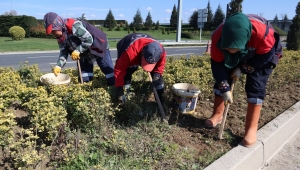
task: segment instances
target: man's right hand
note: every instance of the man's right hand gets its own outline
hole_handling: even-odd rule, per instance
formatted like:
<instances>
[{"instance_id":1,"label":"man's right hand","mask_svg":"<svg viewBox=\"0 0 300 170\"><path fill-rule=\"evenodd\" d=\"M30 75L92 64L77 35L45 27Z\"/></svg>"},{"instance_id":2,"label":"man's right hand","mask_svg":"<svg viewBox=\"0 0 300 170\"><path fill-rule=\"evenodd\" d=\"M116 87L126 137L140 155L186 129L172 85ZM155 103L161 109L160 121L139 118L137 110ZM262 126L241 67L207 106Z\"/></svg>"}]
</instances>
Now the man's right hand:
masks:
<instances>
[{"instance_id":1,"label":"man's right hand","mask_svg":"<svg viewBox=\"0 0 300 170\"><path fill-rule=\"evenodd\" d=\"M232 94L230 91L226 91L228 92L223 93L223 99L226 106L228 103L232 104L233 103L233 99Z\"/></svg>"},{"instance_id":2,"label":"man's right hand","mask_svg":"<svg viewBox=\"0 0 300 170\"><path fill-rule=\"evenodd\" d=\"M56 65L53 69L53 74L54 72L55 76L58 76L61 71L61 67L57 66Z\"/></svg>"},{"instance_id":3,"label":"man's right hand","mask_svg":"<svg viewBox=\"0 0 300 170\"><path fill-rule=\"evenodd\" d=\"M239 79L241 75L241 71L239 67L238 67L232 72L231 77L234 81L238 81L238 79Z\"/></svg>"},{"instance_id":4,"label":"man's right hand","mask_svg":"<svg viewBox=\"0 0 300 170\"><path fill-rule=\"evenodd\" d=\"M123 106L125 103L126 99L125 95L121 95L123 96L118 96L118 100L120 104L121 103Z\"/></svg>"},{"instance_id":5,"label":"man's right hand","mask_svg":"<svg viewBox=\"0 0 300 170\"><path fill-rule=\"evenodd\" d=\"M116 90L117 94L118 100L121 104L125 104L126 99L126 95L125 97L123 86L119 86L121 87L117 87L117 92Z\"/></svg>"}]
</instances>

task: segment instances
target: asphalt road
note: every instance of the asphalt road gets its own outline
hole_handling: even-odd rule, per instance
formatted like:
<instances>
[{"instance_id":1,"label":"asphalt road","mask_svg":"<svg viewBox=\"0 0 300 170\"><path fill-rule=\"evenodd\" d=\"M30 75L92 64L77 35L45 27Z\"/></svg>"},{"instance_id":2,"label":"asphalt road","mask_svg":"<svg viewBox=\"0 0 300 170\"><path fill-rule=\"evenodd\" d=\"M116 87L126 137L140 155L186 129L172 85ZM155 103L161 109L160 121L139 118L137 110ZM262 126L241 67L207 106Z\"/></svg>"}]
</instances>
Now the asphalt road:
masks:
<instances>
[{"instance_id":1,"label":"asphalt road","mask_svg":"<svg viewBox=\"0 0 300 170\"><path fill-rule=\"evenodd\" d=\"M24 63L27 61L29 65L38 64L39 67L41 71L46 72L51 72L51 66L57 65L56 64L58 58L59 52L60 51L49 51L47 52L15 52L1 53L0 56L0 67L12 67L16 69L20 69L20 62ZM167 56L184 56L188 57L191 55L201 55L206 51L206 47L198 47L200 46L192 47L186 47L188 46L182 47L183 46L179 47L167 47L165 48L167 52ZM75 61L73 61L69 56L67 63L64 68L73 68L77 67ZM116 49L112 49L110 50L113 62L114 64L117 57L117 53Z\"/></svg>"}]
</instances>

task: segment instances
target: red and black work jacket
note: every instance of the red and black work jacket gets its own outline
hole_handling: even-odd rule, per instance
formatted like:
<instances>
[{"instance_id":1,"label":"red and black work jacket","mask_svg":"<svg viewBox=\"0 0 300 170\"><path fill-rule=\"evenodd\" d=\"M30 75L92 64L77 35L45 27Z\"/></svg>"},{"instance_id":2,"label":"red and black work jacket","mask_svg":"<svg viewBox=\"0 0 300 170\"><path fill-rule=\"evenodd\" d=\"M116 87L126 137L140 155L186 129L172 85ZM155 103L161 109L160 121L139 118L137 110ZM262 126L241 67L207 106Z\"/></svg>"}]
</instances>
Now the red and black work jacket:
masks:
<instances>
[{"instance_id":1,"label":"red and black work jacket","mask_svg":"<svg viewBox=\"0 0 300 170\"><path fill-rule=\"evenodd\" d=\"M256 62L251 65L256 68L259 68L271 61L275 66L278 62L278 60L281 56L276 55L274 52L268 53L273 49L274 50L276 40L275 37L275 32L273 28L269 22L265 19L256 15L251 14L247 15L252 25L251 35L250 39L246 45L248 50L247 59L249 59L255 56L261 59L254 61ZM213 33L211 37L212 42L211 45L211 57L212 63L211 61L213 75L217 83L219 83L224 80L228 80L227 69L224 64L224 56L221 49L216 46L222 35L222 30L224 22L218 26L218 27Z\"/></svg>"},{"instance_id":2,"label":"red and black work jacket","mask_svg":"<svg viewBox=\"0 0 300 170\"><path fill-rule=\"evenodd\" d=\"M115 87L119 87L124 85L124 78L127 72L127 69L131 67L138 67L141 63L141 53L144 47L148 44L152 42L157 41L154 38L147 34L139 33L134 33L126 36L119 41L117 45L118 55L114 69L115 81ZM153 73L159 73L162 77L162 75L164 71L166 60L166 51L164 49L163 52L160 59L156 64L152 72Z\"/></svg>"}]
</instances>

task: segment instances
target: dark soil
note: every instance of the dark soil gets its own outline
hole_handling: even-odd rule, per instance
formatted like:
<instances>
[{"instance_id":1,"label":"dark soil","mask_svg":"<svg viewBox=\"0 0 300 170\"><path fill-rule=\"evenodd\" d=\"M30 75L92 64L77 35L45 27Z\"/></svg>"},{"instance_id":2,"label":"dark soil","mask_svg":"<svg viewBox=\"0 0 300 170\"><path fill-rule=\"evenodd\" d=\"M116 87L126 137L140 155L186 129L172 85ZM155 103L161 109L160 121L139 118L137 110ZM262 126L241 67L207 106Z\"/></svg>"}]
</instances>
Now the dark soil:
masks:
<instances>
[{"instance_id":1,"label":"dark soil","mask_svg":"<svg viewBox=\"0 0 300 170\"><path fill-rule=\"evenodd\" d=\"M169 119L169 124L176 124L179 128L172 130L170 134L165 137L166 142L174 142L183 147L193 148L198 153L194 159L198 159L199 156L208 155L212 155L211 161L202 163L204 166L208 166L213 161L240 143L244 135L244 127L247 104L245 95L241 95L234 98L234 103L230 105L230 106L225 125L223 136L226 139L220 140L217 139L219 131L219 127L210 129L204 127L204 121L211 116L213 108L213 96L209 99L203 99L198 101L196 111L193 115L189 115L173 112L168 113ZM287 84L275 90L269 91L265 99L261 113L261 117L259 121L259 128L265 125L281 113L286 110L300 100L300 81ZM21 109L16 109L16 115L20 120L28 114ZM0 160L0 166L10 169L10 160ZM3 157L0 153L0 158Z\"/></svg>"},{"instance_id":2,"label":"dark soil","mask_svg":"<svg viewBox=\"0 0 300 170\"><path fill-rule=\"evenodd\" d=\"M244 128L247 105L246 97L234 97L234 103L230 105L227 117L225 124L223 136L226 139L218 140L219 124L216 128L208 129L204 127L204 121L211 116L213 109L213 98L207 101L199 101L198 106L196 110L197 114L191 115L175 114L170 116L169 122L172 124L177 124L181 129L170 134L167 138L168 141L173 141L184 147L191 147L198 151L199 156L209 153L216 156L215 158L219 157L240 143L244 135ZM281 113L289 108L300 100L300 81L287 84L279 88L280 89L270 91L266 96L261 113L261 116L259 122L259 128L260 128L269 122ZM210 161L206 166L211 163Z\"/></svg>"}]
</instances>

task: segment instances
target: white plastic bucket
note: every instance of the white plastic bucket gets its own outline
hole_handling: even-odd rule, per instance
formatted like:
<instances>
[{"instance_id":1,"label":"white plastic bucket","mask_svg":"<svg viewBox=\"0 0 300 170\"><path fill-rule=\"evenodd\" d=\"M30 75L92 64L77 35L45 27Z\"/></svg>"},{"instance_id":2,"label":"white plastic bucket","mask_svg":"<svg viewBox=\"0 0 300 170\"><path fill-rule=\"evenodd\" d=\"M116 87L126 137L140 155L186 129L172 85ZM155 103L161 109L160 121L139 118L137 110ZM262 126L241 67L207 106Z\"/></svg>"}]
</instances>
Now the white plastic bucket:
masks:
<instances>
[{"instance_id":1,"label":"white plastic bucket","mask_svg":"<svg viewBox=\"0 0 300 170\"><path fill-rule=\"evenodd\" d=\"M177 83L172 86L172 90L175 95L173 101L174 105L173 107L178 111L184 114L191 114L195 112L198 96L200 93L200 92L199 88L194 85L186 83Z\"/></svg>"},{"instance_id":2,"label":"white plastic bucket","mask_svg":"<svg viewBox=\"0 0 300 170\"><path fill-rule=\"evenodd\" d=\"M40 77L40 81L44 84L61 85L68 85L70 83L71 79L69 75L67 74L65 74L61 73L57 75L59 76L55 76L55 74L53 73L47 73Z\"/></svg>"}]
</instances>

